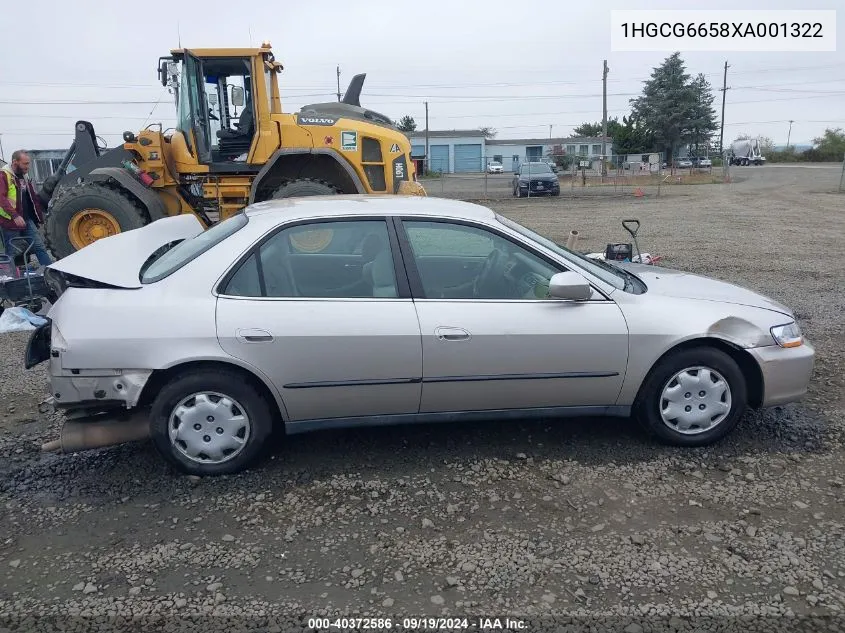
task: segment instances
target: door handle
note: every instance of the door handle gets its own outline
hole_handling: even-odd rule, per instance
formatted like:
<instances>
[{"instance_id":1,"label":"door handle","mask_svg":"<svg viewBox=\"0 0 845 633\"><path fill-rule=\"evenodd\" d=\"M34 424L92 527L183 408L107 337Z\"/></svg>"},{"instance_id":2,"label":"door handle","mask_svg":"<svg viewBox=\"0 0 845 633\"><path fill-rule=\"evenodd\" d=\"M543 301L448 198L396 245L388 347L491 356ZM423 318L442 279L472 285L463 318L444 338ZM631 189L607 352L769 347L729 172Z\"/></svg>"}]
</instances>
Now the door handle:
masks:
<instances>
[{"instance_id":1,"label":"door handle","mask_svg":"<svg viewBox=\"0 0 845 633\"><path fill-rule=\"evenodd\" d=\"M442 341L463 341L468 340L472 337L469 332L461 328L440 326L435 329L435 336Z\"/></svg>"},{"instance_id":2,"label":"door handle","mask_svg":"<svg viewBox=\"0 0 845 633\"><path fill-rule=\"evenodd\" d=\"M270 332L262 329L240 329L236 331L236 336L239 340L250 343L265 342L271 342L275 339Z\"/></svg>"}]
</instances>

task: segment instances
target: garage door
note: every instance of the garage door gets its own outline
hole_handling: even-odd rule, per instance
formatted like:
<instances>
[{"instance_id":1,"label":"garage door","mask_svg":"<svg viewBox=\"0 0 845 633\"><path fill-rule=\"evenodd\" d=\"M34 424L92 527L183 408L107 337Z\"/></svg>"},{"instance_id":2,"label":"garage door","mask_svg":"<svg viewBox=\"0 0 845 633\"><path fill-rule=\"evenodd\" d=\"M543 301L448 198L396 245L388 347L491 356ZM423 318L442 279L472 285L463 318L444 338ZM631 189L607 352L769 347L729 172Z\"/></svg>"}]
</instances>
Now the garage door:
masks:
<instances>
[{"instance_id":1,"label":"garage door","mask_svg":"<svg viewBox=\"0 0 845 633\"><path fill-rule=\"evenodd\" d=\"M449 145L430 145L430 171L435 172L449 172Z\"/></svg>"},{"instance_id":2,"label":"garage door","mask_svg":"<svg viewBox=\"0 0 845 633\"><path fill-rule=\"evenodd\" d=\"M455 160L455 172L480 172L484 170L481 165L482 153L482 148L481 144L457 144L454 146Z\"/></svg>"},{"instance_id":3,"label":"garage door","mask_svg":"<svg viewBox=\"0 0 845 633\"><path fill-rule=\"evenodd\" d=\"M530 146L526 148L526 157L528 161L540 161L542 158L543 146Z\"/></svg>"},{"instance_id":4,"label":"garage door","mask_svg":"<svg viewBox=\"0 0 845 633\"><path fill-rule=\"evenodd\" d=\"M425 157L425 145L421 144L413 144L412 147L412 158L421 158Z\"/></svg>"}]
</instances>

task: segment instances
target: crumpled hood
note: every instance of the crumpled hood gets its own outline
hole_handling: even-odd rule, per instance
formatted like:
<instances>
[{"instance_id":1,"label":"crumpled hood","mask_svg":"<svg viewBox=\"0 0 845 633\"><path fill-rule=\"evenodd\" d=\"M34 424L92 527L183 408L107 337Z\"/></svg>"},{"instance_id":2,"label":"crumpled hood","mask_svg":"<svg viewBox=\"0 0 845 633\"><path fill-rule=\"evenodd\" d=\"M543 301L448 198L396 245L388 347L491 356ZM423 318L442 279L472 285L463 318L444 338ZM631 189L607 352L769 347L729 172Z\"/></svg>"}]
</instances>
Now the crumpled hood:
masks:
<instances>
[{"instance_id":1,"label":"crumpled hood","mask_svg":"<svg viewBox=\"0 0 845 633\"><path fill-rule=\"evenodd\" d=\"M157 220L145 226L98 240L78 251L51 264L48 268L98 282L122 288L142 288L139 276L141 268L150 256L159 248L173 241L191 238L203 232L204 228L198 218L192 214L184 214Z\"/></svg>"},{"instance_id":2,"label":"crumpled hood","mask_svg":"<svg viewBox=\"0 0 845 633\"><path fill-rule=\"evenodd\" d=\"M648 286L648 293L658 294L672 297L723 302L772 310L794 318L794 315L790 309L777 301L758 293L730 283L677 270L651 265L616 262L611 262L637 275Z\"/></svg>"}]
</instances>

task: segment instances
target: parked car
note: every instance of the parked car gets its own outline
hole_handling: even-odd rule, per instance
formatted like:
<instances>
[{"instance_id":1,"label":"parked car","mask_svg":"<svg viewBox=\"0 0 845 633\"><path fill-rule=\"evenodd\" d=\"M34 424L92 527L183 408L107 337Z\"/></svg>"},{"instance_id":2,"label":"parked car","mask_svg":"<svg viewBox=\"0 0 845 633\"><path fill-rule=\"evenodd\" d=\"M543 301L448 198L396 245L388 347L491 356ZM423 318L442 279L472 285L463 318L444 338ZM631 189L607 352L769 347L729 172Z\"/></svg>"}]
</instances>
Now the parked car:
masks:
<instances>
[{"instance_id":1,"label":"parked car","mask_svg":"<svg viewBox=\"0 0 845 633\"><path fill-rule=\"evenodd\" d=\"M693 162L692 160L688 158L683 158L685 159L679 159L676 163L677 167L680 168L689 168L693 167Z\"/></svg>"},{"instance_id":2,"label":"parked car","mask_svg":"<svg viewBox=\"0 0 845 633\"><path fill-rule=\"evenodd\" d=\"M34 332L26 351L26 368L48 361L49 388L56 406L69 414L60 439L44 448L74 451L150 436L161 455L182 472L203 475L237 472L255 463L273 430L292 433L359 425L587 416L633 416L661 441L686 447L708 445L729 434L748 407L768 407L798 400L806 393L815 355L788 308L755 292L713 279L654 266L596 261L570 250L482 206L436 197L335 196L282 199L258 203L205 231L193 215L179 215L101 240L49 266L47 275L58 296L45 325Z\"/></svg>"},{"instance_id":3,"label":"parked car","mask_svg":"<svg viewBox=\"0 0 845 633\"><path fill-rule=\"evenodd\" d=\"M694 166L700 168L712 168L712 160L705 157L694 159Z\"/></svg>"},{"instance_id":4,"label":"parked car","mask_svg":"<svg viewBox=\"0 0 845 633\"><path fill-rule=\"evenodd\" d=\"M560 196L560 182L558 177L545 162L527 162L520 165L514 175L512 183L513 195L520 197L531 195L547 195Z\"/></svg>"},{"instance_id":5,"label":"parked car","mask_svg":"<svg viewBox=\"0 0 845 633\"><path fill-rule=\"evenodd\" d=\"M495 161L489 163L487 169L488 173L503 173L503 167L502 163Z\"/></svg>"}]
</instances>

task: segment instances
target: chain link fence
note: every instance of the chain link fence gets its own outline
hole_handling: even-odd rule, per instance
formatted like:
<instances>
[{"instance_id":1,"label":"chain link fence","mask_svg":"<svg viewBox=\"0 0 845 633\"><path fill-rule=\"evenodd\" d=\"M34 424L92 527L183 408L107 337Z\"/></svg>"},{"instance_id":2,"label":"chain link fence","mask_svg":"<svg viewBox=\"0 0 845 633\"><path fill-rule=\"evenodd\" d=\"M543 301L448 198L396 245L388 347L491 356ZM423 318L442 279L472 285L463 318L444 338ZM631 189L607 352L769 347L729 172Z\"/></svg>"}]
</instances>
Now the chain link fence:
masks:
<instances>
[{"instance_id":1,"label":"chain link fence","mask_svg":"<svg viewBox=\"0 0 845 633\"><path fill-rule=\"evenodd\" d=\"M498 156L462 157L456 151L455 156L416 160L418 178L429 196L465 199L491 200L508 198L557 197L581 198L586 197L660 196L670 192L678 185L730 183L730 167L721 159L678 159L667 165L663 154L658 153L599 156L507 157L506 161L495 160Z\"/></svg>"}]
</instances>

